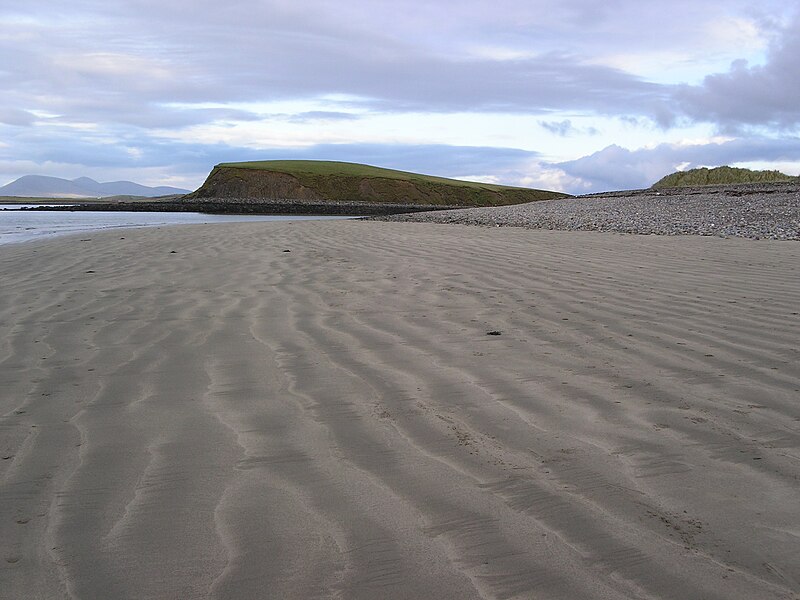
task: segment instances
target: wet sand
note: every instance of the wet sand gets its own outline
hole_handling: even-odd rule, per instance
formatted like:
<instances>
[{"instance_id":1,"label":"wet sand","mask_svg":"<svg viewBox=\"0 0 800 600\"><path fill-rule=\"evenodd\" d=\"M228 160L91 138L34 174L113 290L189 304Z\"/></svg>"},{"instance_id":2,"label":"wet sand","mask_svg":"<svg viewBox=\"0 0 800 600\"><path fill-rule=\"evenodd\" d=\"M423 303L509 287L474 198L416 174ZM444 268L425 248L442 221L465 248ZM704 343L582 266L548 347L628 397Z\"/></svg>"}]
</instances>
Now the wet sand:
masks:
<instances>
[{"instance_id":1,"label":"wet sand","mask_svg":"<svg viewBox=\"0 0 800 600\"><path fill-rule=\"evenodd\" d=\"M202 225L98 233L0 248L0 598L316 598L759 599L800 598L800 244L697 237L663 237L424 224L341 221Z\"/></svg>"}]
</instances>

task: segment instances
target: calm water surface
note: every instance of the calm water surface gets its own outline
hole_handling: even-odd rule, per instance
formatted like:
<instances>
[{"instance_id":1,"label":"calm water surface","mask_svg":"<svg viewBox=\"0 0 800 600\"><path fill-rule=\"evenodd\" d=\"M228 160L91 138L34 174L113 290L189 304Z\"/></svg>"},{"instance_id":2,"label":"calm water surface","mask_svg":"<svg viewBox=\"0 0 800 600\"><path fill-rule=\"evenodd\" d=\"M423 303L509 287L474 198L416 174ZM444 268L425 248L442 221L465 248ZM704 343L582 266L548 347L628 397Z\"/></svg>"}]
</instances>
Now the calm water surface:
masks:
<instances>
[{"instance_id":1,"label":"calm water surface","mask_svg":"<svg viewBox=\"0 0 800 600\"><path fill-rule=\"evenodd\" d=\"M346 219L352 217L330 216L237 215L213 215L197 213L140 212L44 211L24 211L16 210L25 205L0 205L0 245L74 233L108 229L183 224L261 221L288 221L334 219Z\"/></svg>"}]
</instances>

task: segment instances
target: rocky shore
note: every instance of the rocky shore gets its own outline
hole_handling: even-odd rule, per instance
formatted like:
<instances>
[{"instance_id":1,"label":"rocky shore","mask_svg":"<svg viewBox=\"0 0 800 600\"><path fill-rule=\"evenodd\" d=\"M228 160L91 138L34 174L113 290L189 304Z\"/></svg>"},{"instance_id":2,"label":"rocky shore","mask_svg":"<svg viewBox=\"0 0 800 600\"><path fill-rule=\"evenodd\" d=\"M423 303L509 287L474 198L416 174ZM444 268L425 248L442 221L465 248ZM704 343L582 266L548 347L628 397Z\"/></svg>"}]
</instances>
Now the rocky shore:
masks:
<instances>
[{"instance_id":1,"label":"rocky shore","mask_svg":"<svg viewBox=\"0 0 800 600\"><path fill-rule=\"evenodd\" d=\"M556 230L586 230L641 234L731 236L757 239L800 240L800 184L756 184L694 188L650 189L607 193L509 206L432 212L412 215L396 215L382 218L394 221L419 221L490 226L507 226Z\"/></svg>"},{"instance_id":2,"label":"rocky shore","mask_svg":"<svg viewBox=\"0 0 800 600\"><path fill-rule=\"evenodd\" d=\"M242 198L215 198L213 199L188 199L164 201L97 202L59 206L42 206L26 208L19 210L98 211L165 212L196 212L212 214L260 214L283 215L330 215L379 216L424 211L453 209L458 207L450 206L437 206L413 204L319 201L254 199Z\"/></svg>"}]
</instances>

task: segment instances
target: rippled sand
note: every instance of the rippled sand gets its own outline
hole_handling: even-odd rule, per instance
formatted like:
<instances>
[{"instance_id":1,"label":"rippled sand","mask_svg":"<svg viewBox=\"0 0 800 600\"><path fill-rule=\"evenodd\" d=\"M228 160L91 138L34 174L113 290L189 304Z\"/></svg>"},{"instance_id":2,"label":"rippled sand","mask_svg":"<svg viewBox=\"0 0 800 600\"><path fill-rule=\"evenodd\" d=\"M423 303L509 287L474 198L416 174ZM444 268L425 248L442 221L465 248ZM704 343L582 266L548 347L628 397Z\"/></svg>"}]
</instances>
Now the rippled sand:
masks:
<instances>
[{"instance_id":1,"label":"rippled sand","mask_svg":"<svg viewBox=\"0 0 800 600\"><path fill-rule=\"evenodd\" d=\"M768 599L800 596L800 244L696 237L677 238L378 222L308 222L191 226L106 233L0 249L0 598L561 598Z\"/></svg>"}]
</instances>

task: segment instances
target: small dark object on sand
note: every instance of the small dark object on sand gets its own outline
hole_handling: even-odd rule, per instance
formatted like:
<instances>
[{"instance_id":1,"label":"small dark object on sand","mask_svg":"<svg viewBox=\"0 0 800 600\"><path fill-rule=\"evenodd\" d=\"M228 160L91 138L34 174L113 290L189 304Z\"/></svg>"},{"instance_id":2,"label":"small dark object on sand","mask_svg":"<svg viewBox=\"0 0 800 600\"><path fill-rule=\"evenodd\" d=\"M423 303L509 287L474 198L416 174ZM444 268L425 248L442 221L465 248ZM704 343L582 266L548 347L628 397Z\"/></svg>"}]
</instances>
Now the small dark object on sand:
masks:
<instances>
[{"instance_id":1,"label":"small dark object on sand","mask_svg":"<svg viewBox=\"0 0 800 600\"><path fill-rule=\"evenodd\" d=\"M485 335L498 336L502 335L502 331L498 331L494 330L496 331L490 331Z\"/></svg>"}]
</instances>

